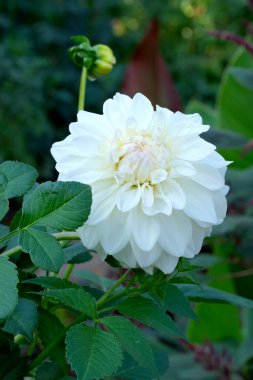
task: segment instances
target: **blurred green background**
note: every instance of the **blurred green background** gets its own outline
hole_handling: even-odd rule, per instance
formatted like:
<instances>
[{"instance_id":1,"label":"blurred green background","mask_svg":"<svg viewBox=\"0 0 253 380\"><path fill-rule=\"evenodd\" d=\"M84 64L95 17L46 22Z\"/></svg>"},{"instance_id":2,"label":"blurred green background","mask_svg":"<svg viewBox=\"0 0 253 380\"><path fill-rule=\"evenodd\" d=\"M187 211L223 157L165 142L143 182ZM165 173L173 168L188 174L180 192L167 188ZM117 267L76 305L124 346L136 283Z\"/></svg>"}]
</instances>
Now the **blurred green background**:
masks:
<instances>
[{"instance_id":1,"label":"blurred green background","mask_svg":"<svg viewBox=\"0 0 253 380\"><path fill-rule=\"evenodd\" d=\"M193 97L207 104L214 105L223 70L236 47L231 43L220 41L208 35L208 31L227 29L239 34L246 34L241 21L248 18L249 10L246 0L224 0L220 1L210 0L159 0L155 1L133 0L71 0L35 0L1 0L0 5L0 59L1 63L0 80L1 89L0 96L0 161L8 159L20 160L35 165L40 171L41 179L50 179L56 176L53 170L54 164L49 152L52 143L66 136L69 123L76 119L76 113L80 70L72 65L67 55L67 48L71 45L70 36L82 34L90 38L92 44L103 43L112 47L117 58L117 66L108 76L88 84L86 108L91 111L101 112L103 102L120 88L127 65L135 49L148 29L150 20L154 18L159 19L160 29L160 48L182 101L184 108Z\"/></svg>"},{"instance_id":2,"label":"blurred green background","mask_svg":"<svg viewBox=\"0 0 253 380\"><path fill-rule=\"evenodd\" d=\"M204 122L213 125L205 137L216 145L220 153L228 160L235 162L228 168L227 181L231 188L228 198L228 216L223 224L215 228L211 239L206 242L200 254L192 263L206 268L196 272L196 281L253 299L253 140L253 57L244 49L230 42L220 40L210 35L210 31L228 30L238 36L252 40L252 31L247 36L245 24L253 21L252 0L158 0L154 1L134 0L35 0L0 0L0 66L0 161L12 159L29 163L38 168L41 180L57 178L53 160L49 152L53 142L66 137L69 123L76 120L80 71L69 60L66 49L71 46L70 36L85 34L93 44L101 43L110 45L116 56L118 63L109 75L87 84L86 110L101 113L103 102L120 90L133 55L149 29L151 20L158 20L160 28L159 44L161 52L182 103L181 109L186 112L198 112L203 116ZM201 322L183 323L189 338L194 343L188 350L174 342L166 342L172 349L170 369L163 379L184 380L224 380L253 379L253 313L230 305L215 305L199 304L196 310Z\"/></svg>"}]
</instances>

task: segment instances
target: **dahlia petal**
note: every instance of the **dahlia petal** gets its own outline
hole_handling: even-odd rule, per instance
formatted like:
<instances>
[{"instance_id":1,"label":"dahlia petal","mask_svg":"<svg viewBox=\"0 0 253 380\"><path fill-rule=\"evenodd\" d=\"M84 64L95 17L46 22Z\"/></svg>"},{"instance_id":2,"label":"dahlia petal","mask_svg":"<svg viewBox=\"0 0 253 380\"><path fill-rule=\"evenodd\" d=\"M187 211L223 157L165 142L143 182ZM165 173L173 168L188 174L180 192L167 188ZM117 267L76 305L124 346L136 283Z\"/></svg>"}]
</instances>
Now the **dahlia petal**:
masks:
<instances>
[{"instance_id":1,"label":"dahlia petal","mask_svg":"<svg viewBox=\"0 0 253 380\"><path fill-rule=\"evenodd\" d=\"M123 249L113 255L121 264L124 267L135 268L137 265L137 261L135 257L132 252L132 248L129 242Z\"/></svg>"},{"instance_id":2,"label":"dahlia petal","mask_svg":"<svg viewBox=\"0 0 253 380\"><path fill-rule=\"evenodd\" d=\"M127 220L129 216L128 213L122 213L116 208L110 213L108 218L98 225L97 229L98 231L99 240L103 248L107 254L113 254L121 250L126 246L129 241L130 237L130 229L128 225Z\"/></svg>"},{"instance_id":3,"label":"dahlia petal","mask_svg":"<svg viewBox=\"0 0 253 380\"><path fill-rule=\"evenodd\" d=\"M173 148L173 152L175 156L175 158L184 160L188 160L191 162L200 160L208 156L215 150L215 146L207 142L201 138L196 136L192 137L193 136L190 136L186 138L177 138L174 143Z\"/></svg>"},{"instance_id":4,"label":"dahlia petal","mask_svg":"<svg viewBox=\"0 0 253 380\"><path fill-rule=\"evenodd\" d=\"M164 251L176 257L180 257L184 255L186 248L190 241L192 237L192 225L190 219L185 215L182 212L174 211L172 215L170 216L159 215L160 227L161 234L160 232L159 242L162 247Z\"/></svg>"},{"instance_id":5,"label":"dahlia petal","mask_svg":"<svg viewBox=\"0 0 253 380\"><path fill-rule=\"evenodd\" d=\"M131 116L134 117L137 122L138 126L144 129L148 128L151 122L154 111L153 107L149 99L140 93L137 93L133 98L130 113Z\"/></svg>"},{"instance_id":6,"label":"dahlia petal","mask_svg":"<svg viewBox=\"0 0 253 380\"><path fill-rule=\"evenodd\" d=\"M151 173L151 181L152 185L154 185L159 183L165 181L165 178L166 179L168 175L166 170L162 169L158 169L152 172Z\"/></svg>"},{"instance_id":7,"label":"dahlia petal","mask_svg":"<svg viewBox=\"0 0 253 380\"><path fill-rule=\"evenodd\" d=\"M143 206L148 208L153 206L154 200L153 187L150 186L146 184L144 184L142 188L141 198Z\"/></svg>"},{"instance_id":8,"label":"dahlia petal","mask_svg":"<svg viewBox=\"0 0 253 380\"><path fill-rule=\"evenodd\" d=\"M168 178L166 181L161 184L161 188L163 192L164 196L165 196L170 199L173 208L176 209L182 209L185 207L186 201L184 193L182 189L179 184L175 181L171 179Z\"/></svg>"},{"instance_id":9,"label":"dahlia petal","mask_svg":"<svg viewBox=\"0 0 253 380\"><path fill-rule=\"evenodd\" d=\"M139 186L137 187L133 187L132 184L126 184L120 188L117 194L117 198L116 202L118 207L120 211L125 212L127 212L136 207L140 200L141 196L141 190Z\"/></svg>"},{"instance_id":10,"label":"dahlia petal","mask_svg":"<svg viewBox=\"0 0 253 380\"><path fill-rule=\"evenodd\" d=\"M154 264L154 266L160 269L163 273L168 274L172 273L175 269L177 265L178 261L178 257L176 257L166 253L163 253L156 261Z\"/></svg>"},{"instance_id":11,"label":"dahlia petal","mask_svg":"<svg viewBox=\"0 0 253 380\"><path fill-rule=\"evenodd\" d=\"M99 239L98 241L98 236L96 228L94 226L90 226L87 224L86 224L76 230L81 240L85 247L86 247L89 249L93 249L97 246Z\"/></svg>"},{"instance_id":12,"label":"dahlia petal","mask_svg":"<svg viewBox=\"0 0 253 380\"><path fill-rule=\"evenodd\" d=\"M170 215L172 212L172 204L169 198L165 196L157 195L155 195L153 205L150 207L146 207L143 205L142 204L142 209L145 214L151 216L158 215L156 214L162 213L168 215Z\"/></svg>"},{"instance_id":13,"label":"dahlia petal","mask_svg":"<svg viewBox=\"0 0 253 380\"><path fill-rule=\"evenodd\" d=\"M189 179L183 178L179 178L177 181L183 190L185 195L186 201L186 206L185 204L184 212L193 219L214 224L218 223L217 222L217 218L216 211L214 205L214 200L212 196L212 192L209 191L200 185L194 182Z\"/></svg>"},{"instance_id":14,"label":"dahlia petal","mask_svg":"<svg viewBox=\"0 0 253 380\"><path fill-rule=\"evenodd\" d=\"M189 176L194 176L192 175L196 174L196 170L194 166L190 163L183 160L173 160L170 165L171 168L170 175L171 178L175 178L184 176L188 177Z\"/></svg>"},{"instance_id":15,"label":"dahlia petal","mask_svg":"<svg viewBox=\"0 0 253 380\"><path fill-rule=\"evenodd\" d=\"M223 175L216 169L206 165L196 163L195 166L196 170L196 174L191 177L192 180L211 190L216 190L224 186L224 176L225 172Z\"/></svg>"},{"instance_id":16,"label":"dahlia petal","mask_svg":"<svg viewBox=\"0 0 253 380\"><path fill-rule=\"evenodd\" d=\"M131 240L131 245L133 253L136 259L139 266L144 269L154 264L161 254L162 250L158 243L151 250L147 251L140 249L138 245L136 244L134 240Z\"/></svg>"},{"instance_id":17,"label":"dahlia petal","mask_svg":"<svg viewBox=\"0 0 253 380\"><path fill-rule=\"evenodd\" d=\"M145 215L142 211L140 207L131 212L129 222L132 227L132 235L134 240L140 249L144 251L148 251L152 250L159 237L160 229L157 219L153 217Z\"/></svg>"}]
</instances>

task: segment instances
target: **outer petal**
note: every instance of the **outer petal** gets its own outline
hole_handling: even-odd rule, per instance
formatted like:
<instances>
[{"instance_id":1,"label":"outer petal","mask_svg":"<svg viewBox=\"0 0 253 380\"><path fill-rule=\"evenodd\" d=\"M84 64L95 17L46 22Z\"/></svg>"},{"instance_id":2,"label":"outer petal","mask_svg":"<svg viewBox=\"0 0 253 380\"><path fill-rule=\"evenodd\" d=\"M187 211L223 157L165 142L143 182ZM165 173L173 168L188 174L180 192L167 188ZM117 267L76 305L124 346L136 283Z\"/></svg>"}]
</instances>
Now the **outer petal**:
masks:
<instances>
[{"instance_id":1,"label":"outer petal","mask_svg":"<svg viewBox=\"0 0 253 380\"><path fill-rule=\"evenodd\" d=\"M153 265L160 256L162 252L162 250L158 243L150 250L149 251L145 251L139 248L137 244L136 244L134 240L131 241L132 253L136 259L139 266L145 270L145 268L150 266Z\"/></svg>"},{"instance_id":2,"label":"outer petal","mask_svg":"<svg viewBox=\"0 0 253 380\"><path fill-rule=\"evenodd\" d=\"M159 239L160 244L164 250L166 252L173 256L178 257L184 256L185 251L192 237L192 225L190 219L185 215L182 212L174 211L172 215L168 217L169 216L160 215L159 218L161 231Z\"/></svg>"},{"instance_id":3,"label":"outer petal","mask_svg":"<svg viewBox=\"0 0 253 380\"><path fill-rule=\"evenodd\" d=\"M127 222L129 215L126 213L122 213L115 207L109 216L109 217L97 226L97 231L100 243L107 254L114 254L121 250L126 246L130 239L130 230L129 226Z\"/></svg>"},{"instance_id":4,"label":"outer petal","mask_svg":"<svg viewBox=\"0 0 253 380\"><path fill-rule=\"evenodd\" d=\"M145 215L140 207L132 211L130 215L129 224L131 225L132 235L135 242L141 250L146 251L151 251L159 238L160 228L157 218Z\"/></svg>"},{"instance_id":5,"label":"outer petal","mask_svg":"<svg viewBox=\"0 0 253 380\"><path fill-rule=\"evenodd\" d=\"M93 249L97 246L99 239L98 241L98 236L96 228L94 226L90 226L86 224L85 225L79 228L78 228L77 232L81 239L81 240L85 247L86 247L89 249Z\"/></svg>"},{"instance_id":6,"label":"outer petal","mask_svg":"<svg viewBox=\"0 0 253 380\"><path fill-rule=\"evenodd\" d=\"M217 224L217 216L216 211L214 205L214 200L210 191L188 179L184 178L180 178L178 181L185 194L186 200L186 204L184 210L185 213L193 219L213 224Z\"/></svg>"},{"instance_id":7,"label":"outer petal","mask_svg":"<svg viewBox=\"0 0 253 380\"><path fill-rule=\"evenodd\" d=\"M164 252L163 254L159 256L159 257L154 264L154 266L160 269L163 273L168 274L172 273L175 269L178 262L178 257L173 256Z\"/></svg>"}]
</instances>

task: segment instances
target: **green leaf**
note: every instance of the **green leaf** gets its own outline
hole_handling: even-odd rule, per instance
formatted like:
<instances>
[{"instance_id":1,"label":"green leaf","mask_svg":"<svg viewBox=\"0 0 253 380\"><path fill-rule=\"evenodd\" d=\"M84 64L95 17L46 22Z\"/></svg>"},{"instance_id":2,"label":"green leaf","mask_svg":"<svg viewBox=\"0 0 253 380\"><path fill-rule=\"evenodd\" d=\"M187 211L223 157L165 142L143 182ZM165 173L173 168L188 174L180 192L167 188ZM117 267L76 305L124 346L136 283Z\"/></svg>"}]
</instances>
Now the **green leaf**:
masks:
<instances>
[{"instance_id":1,"label":"green leaf","mask_svg":"<svg viewBox=\"0 0 253 380\"><path fill-rule=\"evenodd\" d=\"M132 324L129 320L119 316L114 316L110 317L107 317L100 319L100 322L104 324L118 339L124 351L128 352L139 364L141 366L145 368L149 368L153 374L157 374L157 370L153 353L151 347L143 335L142 331Z\"/></svg>"},{"instance_id":2,"label":"green leaf","mask_svg":"<svg viewBox=\"0 0 253 380\"><path fill-rule=\"evenodd\" d=\"M141 380L154 380L154 376L150 370L150 369L139 366L137 362L129 355L125 353L124 356L124 360L122 365L114 376L113 379ZM168 355L163 352L154 351L155 356L156 364L160 375L163 375L168 368ZM155 377L158 379L160 377Z\"/></svg>"},{"instance_id":3,"label":"green leaf","mask_svg":"<svg viewBox=\"0 0 253 380\"><path fill-rule=\"evenodd\" d=\"M5 216L9 208L9 204L6 193L7 189L7 181L5 176L0 173L0 220Z\"/></svg>"},{"instance_id":4,"label":"green leaf","mask_svg":"<svg viewBox=\"0 0 253 380\"><path fill-rule=\"evenodd\" d=\"M43 362L38 368L36 372L36 375L35 380L59 380L59 379L62 374L62 373L61 369L57 363L47 362Z\"/></svg>"},{"instance_id":5,"label":"green leaf","mask_svg":"<svg viewBox=\"0 0 253 380\"><path fill-rule=\"evenodd\" d=\"M239 48L224 75L218 98L218 126L221 128L227 129L238 132L249 138L253 138L253 117L252 113L253 91L240 83L238 81L231 72L231 68L252 69L253 63L253 57L246 50Z\"/></svg>"},{"instance_id":6,"label":"green leaf","mask_svg":"<svg viewBox=\"0 0 253 380\"><path fill-rule=\"evenodd\" d=\"M247 69L238 67L232 67L229 71L232 76L236 79L236 81L245 87L251 90L253 90L253 72L252 68Z\"/></svg>"},{"instance_id":7,"label":"green leaf","mask_svg":"<svg viewBox=\"0 0 253 380\"><path fill-rule=\"evenodd\" d=\"M50 289L62 289L75 288L80 289L80 287L76 284L64 279L62 279L55 277L36 277L38 278L29 279L22 282L25 283L29 283L39 285L42 287Z\"/></svg>"},{"instance_id":8,"label":"green leaf","mask_svg":"<svg viewBox=\"0 0 253 380\"><path fill-rule=\"evenodd\" d=\"M165 335L171 335L185 338L183 333L174 321L156 304L149 299L139 296L135 296L129 298L118 304L113 307L123 314L128 316L139 321L144 324L153 328L161 333Z\"/></svg>"},{"instance_id":9,"label":"green leaf","mask_svg":"<svg viewBox=\"0 0 253 380\"><path fill-rule=\"evenodd\" d=\"M33 186L37 177L38 177L38 172L31 166L20 162L14 161L6 161L0 165L0 173L5 175L7 179L7 188L6 192L8 200L10 198L17 197L23 195L29 191Z\"/></svg>"},{"instance_id":10,"label":"green leaf","mask_svg":"<svg viewBox=\"0 0 253 380\"><path fill-rule=\"evenodd\" d=\"M17 288L18 278L15 264L11 262L5 257L0 256L0 314L0 320L4 319L10 315L14 310L18 301L17 296Z\"/></svg>"},{"instance_id":11,"label":"green leaf","mask_svg":"<svg viewBox=\"0 0 253 380\"><path fill-rule=\"evenodd\" d=\"M152 298L156 301L165 309L173 313L193 319L197 319L197 317L193 310L189 301L185 296L175 285L169 284L163 284L151 290L150 294Z\"/></svg>"},{"instance_id":12,"label":"green leaf","mask_svg":"<svg viewBox=\"0 0 253 380\"><path fill-rule=\"evenodd\" d=\"M96 309L96 299L82 289L68 288L70 289L52 289L42 292L44 296L52 298L59 301L65 305L70 307L82 313L86 313L88 317L95 319L97 314Z\"/></svg>"},{"instance_id":13,"label":"green leaf","mask_svg":"<svg viewBox=\"0 0 253 380\"><path fill-rule=\"evenodd\" d=\"M22 208L22 214L19 225L19 229L25 229L32 226L44 226L53 228L57 230L72 230L82 226L89 216L91 204L91 191L90 186L75 182L45 182L37 187L29 196L25 197Z\"/></svg>"},{"instance_id":14,"label":"green leaf","mask_svg":"<svg viewBox=\"0 0 253 380\"><path fill-rule=\"evenodd\" d=\"M83 325L78 325L71 328L68 332L66 337L67 357L72 369L76 372L79 380L92 380L95 378L104 378L113 374L121 365L123 356L121 348L117 339L111 334L101 330L97 326L91 327Z\"/></svg>"},{"instance_id":15,"label":"green leaf","mask_svg":"<svg viewBox=\"0 0 253 380\"><path fill-rule=\"evenodd\" d=\"M178 288L183 292L185 296L195 301L202 302L211 302L224 303L233 304L242 307L253 308L253 301L249 299L217 289L206 286L199 286L188 284L177 284Z\"/></svg>"},{"instance_id":16,"label":"green leaf","mask_svg":"<svg viewBox=\"0 0 253 380\"><path fill-rule=\"evenodd\" d=\"M84 245L80 242L73 244L64 249L65 259L66 262L72 264L78 264L86 262L92 259L92 257L90 254L92 251L84 247Z\"/></svg>"},{"instance_id":17,"label":"green leaf","mask_svg":"<svg viewBox=\"0 0 253 380\"><path fill-rule=\"evenodd\" d=\"M58 241L52 236L45 232L35 229L30 228L26 230L20 232L19 243L24 251L30 254L32 262L37 266L45 270L52 271L57 273L61 267L65 263L65 259L63 251Z\"/></svg>"},{"instance_id":18,"label":"green leaf","mask_svg":"<svg viewBox=\"0 0 253 380\"><path fill-rule=\"evenodd\" d=\"M98 275L94 273L86 271L78 271L75 273L76 277L86 280L95 284L99 286L104 291L105 291L112 286L115 282L115 281L106 277Z\"/></svg>"},{"instance_id":19,"label":"green leaf","mask_svg":"<svg viewBox=\"0 0 253 380\"><path fill-rule=\"evenodd\" d=\"M20 334L24 336L29 340L31 340L33 336L33 332L37 324L38 318L37 306L35 302L29 299L20 298L16 307L14 311L7 319L4 325L3 330L10 333L14 335Z\"/></svg>"},{"instance_id":20,"label":"green leaf","mask_svg":"<svg viewBox=\"0 0 253 380\"><path fill-rule=\"evenodd\" d=\"M56 336L61 335L65 332L65 328L56 316L41 308L39 311L39 326L38 324L39 335L45 350L47 346L49 346L52 341L52 337ZM55 362L58 363L65 373L66 368L65 353L64 343L62 342L56 345L53 350L50 350L49 355L50 359Z\"/></svg>"}]
</instances>

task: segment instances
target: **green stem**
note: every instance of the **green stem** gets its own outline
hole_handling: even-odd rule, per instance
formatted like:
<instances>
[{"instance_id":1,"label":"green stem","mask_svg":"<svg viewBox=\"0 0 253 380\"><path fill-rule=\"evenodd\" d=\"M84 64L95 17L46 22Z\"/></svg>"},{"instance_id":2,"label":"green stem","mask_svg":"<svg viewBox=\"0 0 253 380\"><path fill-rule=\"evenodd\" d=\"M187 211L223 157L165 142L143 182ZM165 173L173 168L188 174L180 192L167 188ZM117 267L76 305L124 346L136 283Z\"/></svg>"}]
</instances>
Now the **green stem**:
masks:
<instances>
[{"instance_id":1,"label":"green stem","mask_svg":"<svg viewBox=\"0 0 253 380\"><path fill-rule=\"evenodd\" d=\"M64 278L65 280L69 280L70 277L74 268L74 264L69 264L65 273Z\"/></svg>"},{"instance_id":2,"label":"green stem","mask_svg":"<svg viewBox=\"0 0 253 380\"><path fill-rule=\"evenodd\" d=\"M102 308L101 307L109 297L111 293L113 293L120 284L125 281L129 273L132 269L130 267L119 279L112 287L108 289L106 293L97 301L97 307L100 308Z\"/></svg>"},{"instance_id":3,"label":"green stem","mask_svg":"<svg viewBox=\"0 0 253 380\"><path fill-rule=\"evenodd\" d=\"M85 102L86 83L87 75L87 71L86 67L83 67L82 69L80 82L79 93L78 107L78 111L83 110L84 110Z\"/></svg>"}]
</instances>

